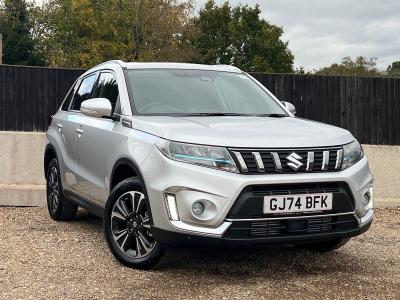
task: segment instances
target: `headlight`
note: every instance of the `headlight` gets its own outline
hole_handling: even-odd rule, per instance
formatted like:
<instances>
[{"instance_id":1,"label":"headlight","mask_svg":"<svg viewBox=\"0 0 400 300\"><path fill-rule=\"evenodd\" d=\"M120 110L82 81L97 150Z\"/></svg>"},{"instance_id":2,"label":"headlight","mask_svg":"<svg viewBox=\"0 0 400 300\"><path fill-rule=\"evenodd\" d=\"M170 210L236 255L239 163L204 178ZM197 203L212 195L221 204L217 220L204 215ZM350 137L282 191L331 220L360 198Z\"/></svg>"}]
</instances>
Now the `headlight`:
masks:
<instances>
[{"instance_id":1,"label":"headlight","mask_svg":"<svg viewBox=\"0 0 400 300\"><path fill-rule=\"evenodd\" d=\"M356 140L351 143L343 146L343 157L342 170L346 169L350 167L359 161L360 161L364 154L361 146L357 140Z\"/></svg>"},{"instance_id":2,"label":"headlight","mask_svg":"<svg viewBox=\"0 0 400 300\"><path fill-rule=\"evenodd\" d=\"M157 139L156 145L161 152L166 156L171 159L178 161L199 165L232 172L239 173L238 169L227 149L222 147L206 146L191 144L182 143L170 141L162 139Z\"/></svg>"}]
</instances>

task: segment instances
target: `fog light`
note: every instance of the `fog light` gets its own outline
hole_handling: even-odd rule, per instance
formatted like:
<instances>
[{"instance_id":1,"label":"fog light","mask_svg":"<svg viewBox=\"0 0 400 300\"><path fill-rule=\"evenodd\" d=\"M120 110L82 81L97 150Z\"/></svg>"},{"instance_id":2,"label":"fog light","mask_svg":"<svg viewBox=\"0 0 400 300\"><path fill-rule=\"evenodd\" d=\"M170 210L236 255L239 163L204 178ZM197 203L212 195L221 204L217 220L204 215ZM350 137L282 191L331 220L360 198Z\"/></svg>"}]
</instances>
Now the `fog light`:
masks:
<instances>
[{"instance_id":1,"label":"fog light","mask_svg":"<svg viewBox=\"0 0 400 300\"><path fill-rule=\"evenodd\" d=\"M203 213L205 208L203 203L199 202L195 202L192 207L192 211L194 215L198 216L202 214Z\"/></svg>"},{"instance_id":2,"label":"fog light","mask_svg":"<svg viewBox=\"0 0 400 300\"><path fill-rule=\"evenodd\" d=\"M369 205L370 199L369 193L365 193L363 197L363 206L366 207Z\"/></svg>"},{"instance_id":3,"label":"fog light","mask_svg":"<svg viewBox=\"0 0 400 300\"><path fill-rule=\"evenodd\" d=\"M166 194L165 196L166 204L168 210L169 218L174 221L178 221L179 219L178 211L176 201L175 195L171 194Z\"/></svg>"},{"instance_id":4,"label":"fog light","mask_svg":"<svg viewBox=\"0 0 400 300\"><path fill-rule=\"evenodd\" d=\"M373 206L373 189L371 186L368 191L363 195L363 208L367 210L372 208Z\"/></svg>"}]
</instances>

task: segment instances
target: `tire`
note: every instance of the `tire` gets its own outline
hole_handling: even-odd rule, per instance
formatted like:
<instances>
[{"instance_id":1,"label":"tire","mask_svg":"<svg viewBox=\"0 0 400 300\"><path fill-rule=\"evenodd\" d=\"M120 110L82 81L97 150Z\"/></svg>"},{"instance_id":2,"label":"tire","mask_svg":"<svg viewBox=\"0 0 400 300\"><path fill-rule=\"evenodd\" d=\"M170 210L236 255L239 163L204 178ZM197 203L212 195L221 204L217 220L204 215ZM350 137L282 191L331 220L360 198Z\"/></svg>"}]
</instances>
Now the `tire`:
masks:
<instances>
[{"instance_id":1,"label":"tire","mask_svg":"<svg viewBox=\"0 0 400 300\"><path fill-rule=\"evenodd\" d=\"M331 252L337 250L343 246L351 239L348 238L344 238L346 239L338 239L321 242L315 243L306 244L302 246L304 248L313 251L322 253Z\"/></svg>"},{"instance_id":2,"label":"tire","mask_svg":"<svg viewBox=\"0 0 400 300\"><path fill-rule=\"evenodd\" d=\"M58 162L57 158L53 158L50 163L47 170L46 174L46 178L47 184L46 183L47 204L48 210L51 218L57 221L67 221L71 220L75 218L77 212L78 206L66 199L63 193L63 189L60 174Z\"/></svg>"},{"instance_id":3,"label":"tire","mask_svg":"<svg viewBox=\"0 0 400 300\"><path fill-rule=\"evenodd\" d=\"M104 235L110 250L116 259L122 264L130 268L143 269L149 269L156 265L161 258L164 251L161 244L154 240L151 230L153 223L146 191L142 183L138 180L134 178L129 178L118 184L111 192L105 207L103 223L104 229Z\"/></svg>"}]
</instances>

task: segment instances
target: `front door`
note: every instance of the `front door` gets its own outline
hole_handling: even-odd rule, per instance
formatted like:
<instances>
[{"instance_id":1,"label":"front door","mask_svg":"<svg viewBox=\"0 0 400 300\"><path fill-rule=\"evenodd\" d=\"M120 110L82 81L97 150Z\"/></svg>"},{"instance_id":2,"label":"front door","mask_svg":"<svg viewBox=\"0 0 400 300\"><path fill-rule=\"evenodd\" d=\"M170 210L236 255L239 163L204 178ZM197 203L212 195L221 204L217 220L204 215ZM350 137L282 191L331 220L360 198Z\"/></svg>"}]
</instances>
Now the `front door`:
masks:
<instances>
[{"instance_id":1,"label":"front door","mask_svg":"<svg viewBox=\"0 0 400 300\"><path fill-rule=\"evenodd\" d=\"M79 132L77 136L77 166L78 188L81 193L90 200L103 207L107 199L109 190L108 185L108 159L112 154L113 148L118 146L113 143L115 139L114 127L120 124L112 119L91 117L82 114L77 125L77 129ZM117 82L114 74L109 71L102 71L93 92L92 98L106 98L112 103L112 114L121 112L115 110L119 97L119 92Z\"/></svg>"},{"instance_id":2,"label":"front door","mask_svg":"<svg viewBox=\"0 0 400 300\"><path fill-rule=\"evenodd\" d=\"M66 172L64 172L64 177L65 187L75 193L80 194L79 189L79 180L77 174L77 158L78 154L77 149L77 140L80 135L80 130L77 128L82 115L80 111L80 104L84 101L91 98L93 88L98 76L98 73L92 73L82 79L78 85L70 106L68 112L65 113L62 124L55 124L60 128L64 135L66 146L66 153L62 153L62 157L67 157L66 162Z\"/></svg>"}]
</instances>

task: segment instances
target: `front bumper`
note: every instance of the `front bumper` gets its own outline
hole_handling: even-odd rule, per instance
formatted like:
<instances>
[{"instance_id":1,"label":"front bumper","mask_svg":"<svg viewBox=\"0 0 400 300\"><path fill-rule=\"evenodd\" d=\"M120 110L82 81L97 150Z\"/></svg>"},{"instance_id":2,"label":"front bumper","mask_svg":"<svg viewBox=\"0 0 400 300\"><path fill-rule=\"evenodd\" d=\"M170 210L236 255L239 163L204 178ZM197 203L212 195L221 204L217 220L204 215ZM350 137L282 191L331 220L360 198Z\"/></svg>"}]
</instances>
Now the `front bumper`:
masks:
<instances>
[{"instance_id":1,"label":"front bumper","mask_svg":"<svg viewBox=\"0 0 400 300\"><path fill-rule=\"evenodd\" d=\"M236 239L227 236L230 228L234 228L234 224L240 220L231 219L228 215L241 193L246 187L261 185L328 183L338 182L346 185L352 200L352 209L346 213L351 213L356 223L355 227L340 231L291 236L290 234L274 238L270 237L256 238L254 242L272 242L295 242L298 238L302 241L309 239L327 239L357 235L369 228L373 217L372 208L364 209L362 202L363 196L372 185L373 180L366 157L350 168L344 171L327 173L272 174L258 175L247 175L231 173L175 161L166 158L154 147L147 158L140 167L142 171L148 194L153 218L155 235L159 240L163 240L164 232L187 236L191 241L196 237L206 237L216 240L220 239L227 241ZM165 194L173 194L176 198L176 204L180 219L175 221L170 220L165 200ZM192 212L192 205L200 199L206 200L208 212L201 217L195 216ZM258 216L251 221L261 221L263 216ZM245 243L251 241L252 237L240 240Z\"/></svg>"},{"instance_id":2,"label":"front bumper","mask_svg":"<svg viewBox=\"0 0 400 300\"><path fill-rule=\"evenodd\" d=\"M350 238L362 234L368 230L372 223L372 217L371 219L358 228L346 231L330 233L317 234L309 235L289 236L273 238L261 238L237 239L224 236L218 237L213 237L202 235L197 235L189 233L181 233L155 228L154 229L153 233L156 240L164 244L185 246L189 245L208 246L242 246L265 245L292 245L326 241L338 239Z\"/></svg>"}]
</instances>

